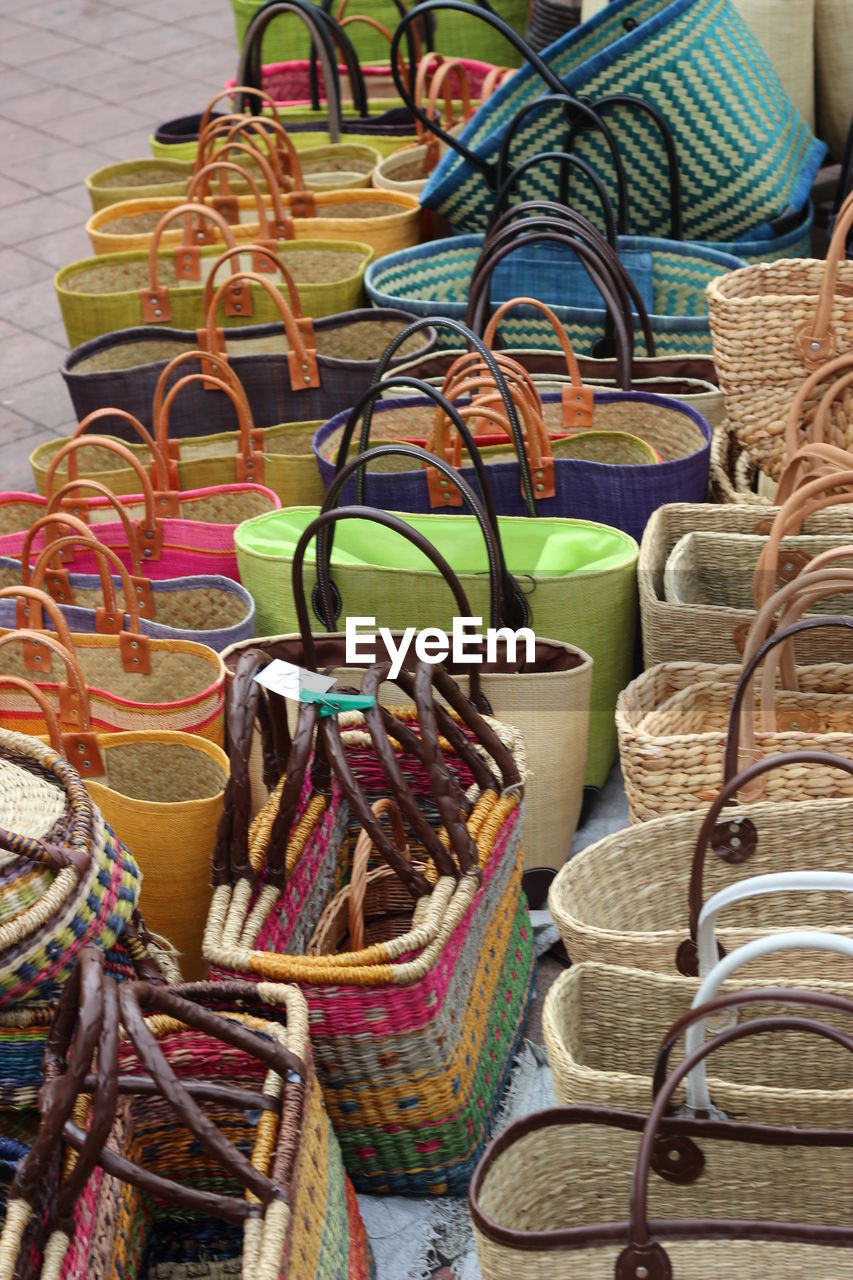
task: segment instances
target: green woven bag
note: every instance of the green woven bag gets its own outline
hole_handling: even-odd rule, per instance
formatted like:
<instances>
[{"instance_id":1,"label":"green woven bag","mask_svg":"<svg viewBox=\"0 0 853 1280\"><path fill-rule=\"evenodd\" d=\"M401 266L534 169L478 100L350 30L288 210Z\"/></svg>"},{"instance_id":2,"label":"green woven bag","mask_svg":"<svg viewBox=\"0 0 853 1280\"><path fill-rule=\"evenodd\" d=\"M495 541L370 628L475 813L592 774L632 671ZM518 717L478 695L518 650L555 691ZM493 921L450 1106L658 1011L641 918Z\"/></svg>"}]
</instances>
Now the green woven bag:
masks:
<instances>
[{"instance_id":1,"label":"green woven bag","mask_svg":"<svg viewBox=\"0 0 853 1280\"><path fill-rule=\"evenodd\" d=\"M222 256L222 244L189 247L191 279L184 276L185 245L158 252L160 235L168 224L188 212L214 221L228 250L237 249L228 224L212 208L188 203L165 214L153 236L150 251L129 251L77 261L59 270L54 280L69 344L73 348L102 334L146 324L193 330L203 327L214 276ZM307 240L278 242L276 254L295 281L305 316L313 318L349 311L363 305L363 274L374 252L368 245L344 241L336 243ZM278 312L267 290L249 282L250 306L245 299L227 307L228 324L261 324L278 319ZM252 271L253 246L241 245L228 264L236 271Z\"/></svg>"}]
</instances>

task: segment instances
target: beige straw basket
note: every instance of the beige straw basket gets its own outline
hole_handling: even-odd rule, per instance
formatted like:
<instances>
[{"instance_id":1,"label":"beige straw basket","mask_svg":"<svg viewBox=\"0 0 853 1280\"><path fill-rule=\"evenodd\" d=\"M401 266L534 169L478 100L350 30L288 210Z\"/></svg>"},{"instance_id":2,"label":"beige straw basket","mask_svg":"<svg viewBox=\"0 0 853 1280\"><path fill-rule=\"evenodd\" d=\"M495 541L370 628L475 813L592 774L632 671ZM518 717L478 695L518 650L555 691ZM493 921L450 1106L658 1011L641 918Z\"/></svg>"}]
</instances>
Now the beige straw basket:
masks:
<instances>
[{"instance_id":1,"label":"beige straw basket","mask_svg":"<svg viewBox=\"0 0 853 1280\"><path fill-rule=\"evenodd\" d=\"M638 579L645 666L680 661L730 663L742 660L742 633L734 634L734 627L746 619L721 617L723 610L696 602L682 603L666 599L665 571L675 546L690 533L712 536L715 549L722 534L734 544L734 535L745 535L743 573L746 580L754 540L758 534L763 545L768 524L779 508L746 504L725 507L684 503L665 505L652 514L643 535L638 562ZM813 513L803 523L802 534L820 539L821 547L853 540L853 506L845 505ZM853 662L853 640L837 631L808 633L798 641L797 656L805 664L839 659ZM704 574L713 578L717 571L716 559L702 565ZM732 544L732 554L738 555L737 547ZM789 544L787 538L781 545L784 550Z\"/></svg>"},{"instance_id":2,"label":"beige straw basket","mask_svg":"<svg viewBox=\"0 0 853 1280\"><path fill-rule=\"evenodd\" d=\"M561 1104L607 1106L643 1112L649 1109L656 1056L667 1027L687 1013L700 985L700 979L662 974L590 961L573 966L557 978L546 995L542 1023L557 1099ZM763 1040L751 1040L725 1048L711 1060L709 1088L716 1107L754 1123L809 1125L817 1119L828 1127L849 1128L853 1099L853 1077L847 1057L834 1045L810 1035L787 1031ZM738 1007L738 1020L809 1011L802 1006L769 1000ZM797 988L853 998L853 983L797 981ZM742 993L756 986L751 978L727 980L722 989L725 993ZM849 1031L850 1015L821 1010L821 1019ZM784 969L777 956L777 982L781 982ZM791 1061L797 1062L796 1076L792 1078Z\"/></svg>"},{"instance_id":3,"label":"beige straw basket","mask_svg":"<svg viewBox=\"0 0 853 1280\"><path fill-rule=\"evenodd\" d=\"M823 870L850 871L849 849L853 838L853 804L845 798L779 803L771 799L730 808L715 826L710 839L716 856L706 853L703 864L694 856L706 809L660 818L609 835L572 858L558 874L549 891L549 907L572 963L591 961L674 977L679 973L676 956L695 928L702 903L720 890L749 877L773 872ZM842 893L793 893L746 898L726 909L716 935L727 952L769 932L786 929L819 928L853 937L849 902ZM823 952L792 952L785 962L785 977L792 981L850 979L850 962ZM748 972L752 984L779 981L779 956L770 955L751 962ZM752 848L745 862L727 861L716 852L740 837L742 852ZM612 1022L616 1006L607 1003L598 1016ZM701 866L701 882L691 907L691 876L695 889ZM818 776L815 766L806 766L809 775Z\"/></svg>"},{"instance_id":4,"label":"beige straw basket","mask_svg":"<svg viewBox=\"0 0 853 1280\"><path fill-rule=\"evenodd\" d=\"M853 262L845 261L846 239L853 223L853 201L848 197L836 223L826 262L809 259L786 259L744 267L710 281L707 291L714 356L733 432L754 463L774 480L780 476L786 458L785 423L796 393L808 377L834 357L853 350ZM836 412L832 419L831 442L847 448L853 441L848 415ZM804 422L809 423L817 397L804 406Z\"/></svg>"}]
</instances>

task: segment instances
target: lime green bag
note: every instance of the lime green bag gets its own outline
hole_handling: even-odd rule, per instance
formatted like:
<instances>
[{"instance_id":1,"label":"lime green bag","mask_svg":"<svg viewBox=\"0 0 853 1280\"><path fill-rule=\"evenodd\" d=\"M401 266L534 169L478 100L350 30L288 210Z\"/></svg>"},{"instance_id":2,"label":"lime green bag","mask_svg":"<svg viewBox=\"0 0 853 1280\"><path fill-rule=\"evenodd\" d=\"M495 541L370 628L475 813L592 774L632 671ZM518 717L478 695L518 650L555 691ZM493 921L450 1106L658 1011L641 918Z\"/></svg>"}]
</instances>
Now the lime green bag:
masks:
<instances>
[{"instance_id":1,"label":"lime green bag","mask_svg":"<svg viewBox=\"0 0 853 1280\"><path fill-rule=\"evenodd\" d=\"M587 521L555 518L495 517L489 514L498 531L497 545L508 572L522 592L530 626L538 636L569 643L593 657L586 784L601 787L616 755L615 706L618 693L631 680L636 616L636 541L620 531ZM347 616L375 617L377 628L438 627L451 632L455 606L443 577L423 553L368 517L344 520L335 534L331 557L332 580L341 600L336 629L342 629ZM235 532L235 547L242 581L255 599L258 635L271 636L298 630L291 580L293 555L300 536L321 509L300 505L244 521ZM488 625L495 612L485 538L475 515L403 515L397 517L423 535L453 567L474 611ZM323 510L335 507L340 489L369 460L402 451L439 468L456 484L455 472L441 460L413 446L386 444L367 451L341 471L327 495ZM316 544L311 544L304 576L321 623L325 623L316 590ZM479 480L489 509L488 481Z\"/></svg>"},{"instance_id":2,"label":"lime green bag","mask_svg":"<svg viewBox=\"0 0 853 1280\"><path fill-rule=\"evenodd\" d=\"M154 231L149 249L106 254L69 264L56 274L55 286L70 348L106 333L143 325L167 325L179 329L200 329L204 324L213 279L222 258L229 258L233 274L253 269L253 245L236 245L230 226L219 213L203 204L187 203L165 213ZM363 274L374 253L369 245L346 241L279 241L274 248L296 285L305 315L312 318L349 311L363 305ZM278 319L278 312L268 292L245 280L226 297L225 312L229 324L261 324ZM183 217L186 229L183 243L160 251L160 238L167 225ZM207 244L199 219L214 222L224 243Z\"/></svg>"}]
</instances>

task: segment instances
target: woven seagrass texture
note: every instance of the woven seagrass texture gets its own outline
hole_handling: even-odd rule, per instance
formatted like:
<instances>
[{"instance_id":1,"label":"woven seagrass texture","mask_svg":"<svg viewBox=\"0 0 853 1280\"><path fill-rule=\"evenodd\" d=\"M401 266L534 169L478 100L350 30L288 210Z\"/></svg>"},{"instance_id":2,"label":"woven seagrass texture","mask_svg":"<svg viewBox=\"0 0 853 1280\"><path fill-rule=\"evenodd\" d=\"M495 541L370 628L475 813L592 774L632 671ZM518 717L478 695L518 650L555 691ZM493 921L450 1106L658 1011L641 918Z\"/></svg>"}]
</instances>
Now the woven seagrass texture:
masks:
<instances>
[{"instance_id":1,"label":"woven seagrass texture","mask_svg":"<svg viewBox=\"0 0 853 1280\"><path fill-rule=\"evenodd\" d=\"M147 636L196 641L220 652L228 646L254 636L254 603L245 588L223 576L211 575L156 581L150 584L154 604L155 618L140 617L140 631ZM71 573L68 581L74 602L58 601L71 631L77 633L95 631L95 609L103 604L103 591L97 575ZM21 581L20 562L3 556L0 560L0 589L19 585ZM16 625L14 601L5 599L0 602L0 628L12 628ZM113 577L113 586L120 608L124 606L123 586L119 577Z\"/></svg>"},{"instance_id":2,"label":"woven seagrass texture","mask_svg":"<svg viewBox=\"0 0 853 1280\"><path fill-rule=\"evenodd\" d=\"M150 286L147 251L128 251L72 263L58 271L55 283L70 348L102 334L144 323L140 291ZM334 243L306 240L298 243L279 241L275 250L295 279L306 315L322 316L351 310L361 304L363 272L373 254L370 246L342 240ZM200 281L189 282L178 280L172 251L158 253L158 279L168 289L173 325L191 329L203 327L202 300L204 281L220 255L219 245L200 247ZM231 324L266 323L278 317L273 302L261 287L251 284L252 313L229 318Z\"/></svg>"},{"instance_id":3,"label":"woven seagrass texture","mask_svg":"<svg viewBox=\"0 0 853 1280\"><path fill-rule=\"evenodd\" d=\"M309 775L287 847L287 876L283 892L261 879L254 892L246 880L216 888L205 938L205 952L217 977L233 974L298 982L309 1004L312 1045L329 1112L355 1187L377 1193L460 1193L466 1185L493 1121L525 1013L534 965L532 932L521 890L521 812L516 795L474 788L474 804L466 825L475 842L483 879L440 877L416 907L411 929L354 953L306 956L305 950L329 903L348 880L349 812L334 781L328 798L312 792ZM261 869L278 803L278 790L252 824L248 849L254 866ZM403 752L407 776L424 779L420 762ZM431 789L413 791L428 820ZM413 861L423 857L416 839L408 836Z\"/></svg>"},{"instance_id":4,"label":"woven seagrass texture","mask_svg":"<svg viewBox=\"0 0 853 1280\"><path fill-rule=\"evenodd\" d=\"M636 610L635 544L623 533L597 525L549 519L534 522L542 537L541 552L549 538L569 534L576 549L570 552L576 571L562 575L541 572L516 534L524 538L532 523L524 517L501 517L499 523L509 570L523 582L533 630L536 634L575 646L593 659L586 779L589 785L602 786L615 756L615 730L613 718L617 694L630 679ZM343 598L342 616L368 608L390 630L451 624L454 606L446 584L437 572L398 567L374 553L369 564L357 555L339 559L337 549L332 560L334 581ZM272 636L294 633L297 623L291 595L292 532L274 540L261 552L251 543L251 531L263 525L245 525L235 536L242 580L256 600L258 634ZM451 533L459 521L471 522L473 517L435 515L410 519L454 564L475 616L487 617L489 608L486 554L469 568L460 564ZM348 546L347 527L342 525L336 536L335 549ZM311 562L305 572L306 590L312 591L316 576ZM591 535L588 552L584 550L587 532Z\"/></svg>"},{"instance_id":5,"label":"woven seagrass texture","mask_svg":"<svg viewBox=\"0 0 853 1280\"><path fill-rule=\"evenodd\" d=\"M711 346L705 288L717 276L740 265L736 258L710 249L668 241L653 241L631 236L619 238L620 250L645 252L651 259L653 292L650 319L658 356L710 354ZM483 236L465 234L400 251L371 263L365 275L365 288L373 305L401 308L415 316L442 316L465 320L471 276L483 245ZM605 331L605 310L554 303L552 309L561 321L575 350L586 355ZM537 313L526 317L515 312L502 320L501 330L506 347L556 348L557 338L549 322ZM534 268L529 265L512 278L512 290L493 290L492 300L496 304L522 294L541 295L544 266L538 261ZM455 336L439 332L438 347L455 345ZM636 334L639 355L646 354L641 332ZM569 260L562 255L556 259L564 271Z\"/></svg>"},{"instance_id":6,"label":"woven seagrass texture","mask_svg":"<svg viewBox=\"0 0 853 1280\"><path fill-rule=\"evenodd\" d=\"M420 208L415 198L406 192L337 190L314 194L315 212L310 216L290 215L290 196L280 197L284 215L289 217L294 240L329 241L353 240L370 246L377 257L417 244L420 237ZM111 205L89 217L85 226L96 255L147 249L162 214L184 202L184 196L140 198ZM255 242L262 235L255 198L248 196L237 196L238 219L230 224L236 241ZM185 232L177 225L166 230L160 239L163 246L185 244ZM213 235L222 249L222 236L216 227ZM268 196L263 202L269 215L273 207ZM212 204L212 197L205 197L203 202Z\"/></svg>"},{"instance_id":7,"label":"woven seagrass texture","mask_svg":"<svg viewBox=\"0 0 853 1280\"><path fill-rule=\"evenodd\" d=\"M614 92L640 95L661 111L673 132L680 160L685 236L694 241L736 241L789 208L805 206L811 184L824 153L789 100L767 58L730 0L690 0L689 4L657 0L617 0L550 49L545 60L569 93L598 98ZM669 225L669 191L664 150L655 127L640 114L629 114L613 122L628 170L644 174L632 192L631 216L634 233L661 236ZM484 180L461 158L452 153L441 161L424 195L426 206L440 210L456 228L483 230L492 202ZM544 85L537 73L527 66L497 91L463 133L463 140L484 160L495 162L505 129L521 107L541 95ZM559 110L531 112L514 138L513 153L521 156L561 148L564 128ZM594 165L614 195L612 165L600 135L589 133L578 139L577 153ZM550 198L554 189L547 173L529 176L531 198ZM594 212L592 198L578 183L577 207L586 217Z\"/></svg>"},{"instance_id":8,"label":"woven seagrass texture","mask_svg":"<svg viewBox=\"0 0 853 1280\"><path fill-rule=\"evenodd\" d=\"M806 258L780 261L769 266L750 266L713 281L708 286L708 302L715 361L726 400L730 429L754 465L774 479L778 479L785 462L784 436L786 419L795 395L813 367L805 363L798 335L813 332L826 263ZM825 353L841 355L853 349L853 304L849 295L853 278L853 263L840 261L833 295L830 319L833 349ZM848 447L853 439L851 427L851 402L849 393L832 406L827 442ZM828 387L820 386L806 403L801 422L808 429L821 396Z\"/></svg>"},{"instance_id":9,"label":"woven seagrass texture","mask_svg":"<svg viewBox=\"0 0 853 1280\"><path fill-rule=\"evenodd\" d=\"M479 1187L478 1207L497 1226L521 1232L556 1231L568 1227L589 1227L590 1246L570 1249L518 1247L494 1241L475 1222L474 1235L483 1280L613 1280L616 1261L628 1241L629 1199L641 1131L601 1124L562 1122L560 1112L551 1112L549 1122L522 1136L514 1126L513 1138L492 1161ZM853 1166L849 1147L827 1145L814 1147L738 1141L717 1137L695 1139L705 1161L703 1176L689 1183L673 1183L651 1173L649 1181L649 1219L758 1219L775 1223L847 1224L850 1211L849 1185ZM656 1231L654 1237L665 1249L674 1275L728 1280L733 1274L758 1277L769 1273L792 1280L799 1274L825 1274L845 1280L853 1276L853 1253L841 1247L739 1238L734 1224L723 1241L703 1238L674 1239ZM625 1224L616 1238L593 1245L596 1225Z\"/></svg>"},{"instance_id":10,"label":"woven seagrass texture","mask_svg":"<svg viewBox=\"0 0 853 1280\"><path fill-rule=\"evenodd\" d=\"M748 452L741 448L733 432L729 431L727 419L714 430L712 438L710 464L710 496L716 502L722 504L739 504L752 505L756 510L771 506L771 499L757 491L758 478L757 469Z\"/></svg>"},{"instance_id":11,"label":"woven seagrass texture","mask_svg":"<svg viewBox=\"0 0 853 1280\"><path fill-rule=\"evenodd\" d=\"M621 763L632 822L644 822L653 817L686 811L699 801L712 799L721 784L727 723L732 697L741 670L739 666L696 662L674 662L657 665L636 678L618 697L616 719ZM830 662L813 666L798 666L798 692L776 690L775 710L784 728L764 732L756 714L755 747L758 757L807 749L821 749L853 759L853 733L850 728L853 709L853 666ZM807 800L836 795L853 795L853 780L834 769L793 764L783 766L767 778L767 795L774 799Z\"/></svg>"},{"instance_id":12,"label":"woven seagrass texture","mask_svg":"<svg viewBox=\"0 0 853 1280\"><path fill-rule=\"evenodd\" d=\"M560 871L549 892L549 906L571 960L576 963L589 960L675 976L677 946L690 936L688 894L692 858L706 805L699 805L699 812L661 817L608 836L585 849ZM771 794L769 798L722 813L749 819L758 830L758 844L746 863L737 866L709 853L704 866L703 900L746 877L789 870L848 870L846 833L851 822L849 800L815 799L804 802L776 801ZM844 894L805 892L746 898L725 909L716 933L727 952L764 933L787 929L816 928L850 934L850 915ZM851 979L850 963L833 953L786 951L782 976L786 981ZM751 961L746 975L753 985L780 980L780 956L772 955Z\"/></svg>"},{"instance_id":13,"label":"woven seagrass texture","mask_svg":"<svg viewBox=\"0 0 853 1280\"><path fill-rule=\"evenodd\" d=\"M652 1095L652 1078L657 1053L668 1027L689 1010L699 987L699 980L587 961L561 974L547 992L543 1013L543 1030L558 1102L565 1104L608 1106L641 1112L647 1111ZM813 1035L787 1031L771 1037L747 1038L738 1045L724 1047L709 1060L709 1086L715 1105L743 1120L764 1124L811 1125L845 1128L849 1125L852 1079L846 1055L835 1046ZM782 1014L809 1014L808 1007L771 1000L743 1005L735 1012L739 1021ZM797 980L797 989L850 996L853 989L848 983ZM726 993L750 990L756 983L747 977L729 980L723 988ZM844 1030L845 1016L821 1009L821 1018ZM777 984L785 982L787 954L777 956ZM683 1056L680 1051L672 1056L673 1065Z\"/></svg>"},{"instance_id":14,"label":"woven seagrass texture","mask_svg":"<svg viewBox=\"0 0 853 1280\"><path fill-rule=\"evenodd\" d=\"M696 603L677 604L665 598L664 575L669 556L682 537L694 532L714 537L713 552L702 561L701 573L712 582L716 576L721 592L731 591L746 604L744 585L751 587L752 548L763 545L767 538L756 534L757 523L776 514L778 507L741 504L726 506L672 504L654 512L643 535L638 563L638 577L644 656L647 669L658 663L686 661L733 663L741 660L743 640L734 634L734 626L751 619L748 615L728 618L723 610ZM797 639L797 659L808 664L837 661L853 661L853 645L845 633L822 628ZM853 508L840 506L810 515L803 524L803 534L823 547L853 542ZM725 570L719 556L721 535L733 556L730 582L719 582ZM786 537L781 544L783 551L794 542Z\"/></svg>"},{"instance_id":15,"label":"woven seagrass texture","mask_svg":"<svg viewBox=\"0 0 853 1280\"><path fill-rule=\"evenodd\" d=\"M376 362L390 341L410 322L406 312L367 309L321 318L313 326L320 386L293 389L285 357L290 347L279 315L276 323L224 330L224 340L229 363L244 387L256 428L291 422L325 421L330 415L354 403L370 384ZM120 404L149 428L153 427L152 406L157 381L167 362L178 354L199 348L196 331L171 328L156 330L147 327L106 335L73 351L61 369L79 420L94 410ZM234 430L234 409L228 396L191 384L175 399L170 416L170 436L184 438ZM430 330L418 332L401 345L400 361L430 350L436 336ZM134 444L139 440L120 419L109 423L110 432Z\"/></svg>"},{"instance_id":16,"label":"woven seagrass texture","mask_svg":"<svg viewBox=\"0 0 853 1280\"><path fill-rule=\"evenodd\" d=\"M77 634L73 638L73 653L89 691L92 727L101 733L143 729L176 730L198 735L222 747L224 743L224 668L220 656L204 645L192 641L148 639L150 672L125 670L118 636ZM67 679L61 660L54 654L50 665L36 670L27 665L23 646L6 644L0 657L2 673L36 680L66 728L74 732L75 723L62 715L58 686ZM44 734L47 730L40 711L23 691L11 688L0 693L0 710L5 726L26 733Z\"/></svg>"},{"instance_id":17,"label":"woven seagrass texture","mask_svg":"<svg viewBox=\"0 0 853 1280\"><path fill-rule=\"evenodd\" d=\"M34 739L3 729L0 733L0 825L12 834L22 853L0 853L0 1006L7 1010L23 1003L38 1004L53 998L72 969L79 949L89 941L97 941L106 951L114 947L137 903L139 892L139 871L131 855L115 838L98 811L92 807L78 775L59 755ZM25 856L26 838L32 836L62 845L89 859L79 875L72 864L55 871Z\"/></svg>"}]
</instances>

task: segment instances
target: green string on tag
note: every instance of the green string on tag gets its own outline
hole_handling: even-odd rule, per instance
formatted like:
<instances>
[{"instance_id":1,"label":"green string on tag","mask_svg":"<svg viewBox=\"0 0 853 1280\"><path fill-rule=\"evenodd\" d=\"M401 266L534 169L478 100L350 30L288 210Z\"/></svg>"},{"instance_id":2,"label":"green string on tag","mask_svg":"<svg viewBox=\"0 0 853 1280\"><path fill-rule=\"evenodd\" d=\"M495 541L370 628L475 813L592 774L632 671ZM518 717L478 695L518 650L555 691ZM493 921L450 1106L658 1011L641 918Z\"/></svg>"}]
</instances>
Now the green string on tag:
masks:
<instances>
[{"instance_id":1,"label":"green string on tag","mask_svg":"<svg viewBox=\"0 0 853 1280\"><path fill-rule=\"evenodd\" d=\"M376 705L376 697L368 695L325 692L302 689L300 693L300 701L318 704L320 709L320 717L327 717L351 710L363 710Z\"/></svg>"}]
</instances>

